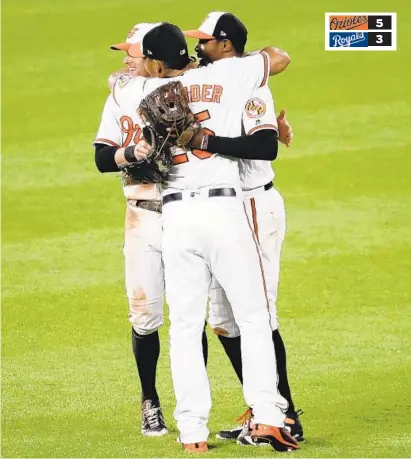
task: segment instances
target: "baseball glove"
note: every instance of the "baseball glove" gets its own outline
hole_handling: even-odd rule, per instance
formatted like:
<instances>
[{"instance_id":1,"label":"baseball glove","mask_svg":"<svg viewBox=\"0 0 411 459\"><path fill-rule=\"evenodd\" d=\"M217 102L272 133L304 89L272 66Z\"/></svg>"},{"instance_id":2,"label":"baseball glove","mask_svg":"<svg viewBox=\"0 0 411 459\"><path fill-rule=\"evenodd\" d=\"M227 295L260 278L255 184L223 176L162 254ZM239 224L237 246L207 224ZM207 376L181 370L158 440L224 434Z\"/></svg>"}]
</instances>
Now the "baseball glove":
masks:
<instances>
[{"instance_id":1,"label":"baseball glove","mask_svg":"<svg viewBox=\"0 0 411 459\"><path fill-rule=\"evenodd\" d=\"M154 183L160 183L166 185L167 183L168 174L173 165L172 154L170 148L165 145L159 147L155 131L149 126L143 128L144 137L151 147L150 151L146 158L139 158L129 164L120 165L119 167L123 174L123 184L130 184L130 180L134 183L141 183L145 184Z\"/></svg>"},{"instance_id":2,"label":"baseball glove","mask_svg":"<svg viewBox=\"0 0 411 459\"><path fill-rule=\"evenodd\" d=\"M193 137L201 127L197 121L189 106L187 94L180 81L173 81L158 88L143 99L139 108L139 114L143 121L150 130L150 134L154 132L157 148L161 150L165 147L169 147L176 146L185 149ZM143 132L148 143L151 139L146 138L146 133Z\"/></svg>"}]
</instances>

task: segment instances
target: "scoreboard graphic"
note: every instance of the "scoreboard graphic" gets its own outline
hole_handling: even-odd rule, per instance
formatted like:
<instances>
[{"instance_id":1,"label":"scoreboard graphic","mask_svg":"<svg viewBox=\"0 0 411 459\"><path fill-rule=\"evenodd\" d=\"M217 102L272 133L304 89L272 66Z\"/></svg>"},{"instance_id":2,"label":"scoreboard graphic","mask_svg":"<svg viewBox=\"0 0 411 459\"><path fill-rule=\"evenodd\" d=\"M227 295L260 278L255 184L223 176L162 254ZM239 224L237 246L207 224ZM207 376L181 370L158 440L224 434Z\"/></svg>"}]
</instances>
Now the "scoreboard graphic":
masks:
<instances>
[{"instance_id":1,"label":"scoreboard graphic","mask_svg":"<svg viewBox=\"0 0 411 459\"><path fill-rule=\"evenodd\" d=\"M330 51L395 51L397 46L396 13L325 13L325 50Z\"/></svg>"}]
</instances>

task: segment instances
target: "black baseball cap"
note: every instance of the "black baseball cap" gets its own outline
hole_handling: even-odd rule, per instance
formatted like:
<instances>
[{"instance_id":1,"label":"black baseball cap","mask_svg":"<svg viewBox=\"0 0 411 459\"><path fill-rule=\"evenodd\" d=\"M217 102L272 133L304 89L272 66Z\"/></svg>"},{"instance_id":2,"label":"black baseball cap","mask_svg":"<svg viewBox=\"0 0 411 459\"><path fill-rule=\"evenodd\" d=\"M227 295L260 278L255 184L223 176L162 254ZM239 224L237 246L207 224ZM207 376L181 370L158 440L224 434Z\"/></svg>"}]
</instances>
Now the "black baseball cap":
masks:
<instances>
[{"instance_id":1,"label":"black baseball cap","mask_svg":"<svg viewBox=\"0 0 411 459\"><path fill-rule=\"evenodd\" d=\"M164 22L154 26L145 34L140 43L133 44L128 51L129 55L133 57L145 57L166 62L169 67L173 69L182 69L188 65L191 61L189 57L187 45L185 37L182 31L174 24Z\"/></svg>"},{"instance_id":2,"label":"black baseball cap","mask_svg":"<svg viewBox=\"0 0 411 459\"><path fill-rule=\"evenodd\" d=\"M221 40L228 39L234 44L234 46L239 48L244 47L247 41L247 36L248 34L247 29L243 23L233 14L226 12L210 12L198 29L192 30L184 31L184 35L192 38L203 39L217 39Z\"/></svg>"}]
</instances>

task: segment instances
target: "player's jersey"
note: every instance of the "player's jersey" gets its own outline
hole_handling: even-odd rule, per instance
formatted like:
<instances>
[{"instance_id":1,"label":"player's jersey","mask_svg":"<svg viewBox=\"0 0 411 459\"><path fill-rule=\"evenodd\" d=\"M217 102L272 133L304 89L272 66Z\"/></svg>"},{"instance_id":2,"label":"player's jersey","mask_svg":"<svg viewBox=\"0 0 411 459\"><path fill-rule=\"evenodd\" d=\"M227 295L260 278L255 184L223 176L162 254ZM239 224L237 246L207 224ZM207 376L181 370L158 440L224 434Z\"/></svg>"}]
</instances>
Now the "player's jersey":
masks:
<instances>
[{"instance_id":1,"label":"player's jersey","mask_svg":"<svg viewBox=\"0 0 411 459\"><path fill-rule=\"evenodd\" d=\"M114 146L118 148L136 144L142 137L142 132L137 122L138 118L135 111L126 112L119 107L115 102L111 93L106 102L103 112L101 121L94 144L99 143ZM126 199L154 200L160 200L160 195L156 185L147 184L139 184L123 174L123 189Z\"/></svg>"},{"instance_id":2,"label":"player's jersey","mask_svg":"<svg viewBox=\"0 0 411 459\"><path fill-rule=\"evenodd\" d=\"M171 79L147 79L140 77L133 78L126 84L116 84L113 91L114 98L120 107L127 107L126 112L135 111L143 98L152 91L172 80L180 80L186 88L192 111L210 135L237 137L242 133L241 122L242 114L247 101L255 89L266 84L269 71L269 59L265 52L248 57L224 59L202 68L190 70L178 77ZM174 149L174 166L170 172L169 187L181 189L194 189L209 186L241 186L238 161L227 157L195 149L184 151L180 149Z\"/></svg>"},{"instance_id":3,"label":"player's jersey","mask_svg":"<svg viewBox=\"0 0 411 459\"><path fill-rule=\"evenodd\" d=\"M269 87L266 85L255 91L247 102L244 109L242 119L243 135L251 135L260 130L265 129L271 129L278 130L273 99ZM254 160L240 160L239 163L242 186L243 190L248 190L263 186L273 180L274 176L274 172L270 161Z\"/></svg>"}]
</instances>

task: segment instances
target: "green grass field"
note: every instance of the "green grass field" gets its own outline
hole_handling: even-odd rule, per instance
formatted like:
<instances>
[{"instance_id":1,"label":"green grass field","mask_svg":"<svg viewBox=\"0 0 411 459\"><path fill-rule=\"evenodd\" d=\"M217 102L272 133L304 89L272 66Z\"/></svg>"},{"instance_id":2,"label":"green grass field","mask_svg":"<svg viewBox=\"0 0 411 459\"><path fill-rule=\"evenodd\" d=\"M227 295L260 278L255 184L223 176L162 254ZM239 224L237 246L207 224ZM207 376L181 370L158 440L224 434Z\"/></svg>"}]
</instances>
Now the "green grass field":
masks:
<instances>
[{"instance_id":1,"label":"green grass field","mask_svg":"<svg viewBox=\"0 0 411 459\"><path fill-rule=\"evenodd\" d=\"M249 26L249 50L272 44L288 50L293 61L286 73L270 80L277 108L286 107L296 135L291 149L282 148L276 164L276 183L286 199L288 230L283 255L279 307L282 332L288 352L290 378L297 406L305 409L303 420L307 441L292 457L411 457L410 316L410 60L411 7L407 0L329 0L274 2L209 1L203 4L179 0L3 0L2 19L2 281L2 457L183 457L172 416L174 398L170 376L166 325L162 330L162 351L157 379L171 435L160 439L144 439L140 434L139 387L130 346L122 258L124 206L119 177L99 174L95 168L92 144L107 93L106 83L109 72L119 67L122 56L107 50L111 43L121 41L135 22L165 20L194 29L209 11L224 9L236 13ZM324 52L324 13L328 11L396 11L398 15L398 50L394 52ZM257 457L282 456L266 449L247 449L213 439L217 429L234 426L234 419L245 409L240 387L216 338L209 333L210 351L209 368L214 404L210 422L212 432L210 457Z\"/></svg>"}]
</instances>

